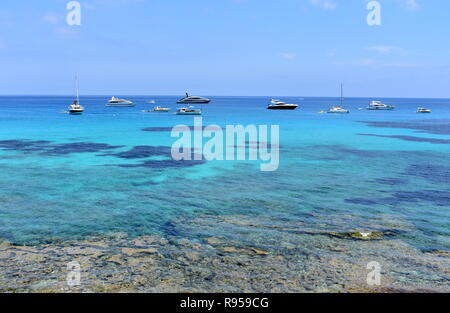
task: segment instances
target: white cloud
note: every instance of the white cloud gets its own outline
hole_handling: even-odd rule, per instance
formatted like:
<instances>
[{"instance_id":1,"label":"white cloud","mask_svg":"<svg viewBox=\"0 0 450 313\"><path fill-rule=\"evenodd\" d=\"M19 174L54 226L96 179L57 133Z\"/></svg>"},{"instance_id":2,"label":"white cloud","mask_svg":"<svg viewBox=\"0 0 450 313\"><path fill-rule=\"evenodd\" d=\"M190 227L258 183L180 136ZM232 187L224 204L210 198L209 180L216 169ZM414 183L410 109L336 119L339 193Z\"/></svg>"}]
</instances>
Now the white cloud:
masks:
<instances>
[{"instance_id":1,"label":"white cloud","mask_svg":"<svg viewBox=\"0 0 450 313\"><path fill-rule=\"evenodd\" d=\"M279 54L282 58L290 60L293 60L297 58L297 55L298 54L294 53L283 52Z\"/></svg>"},{"instance_id":2,"label":"white cloud","mask_svg":"<svg viewBox=\"0 0 450 313\"><path fill-rule=\"evenodd\" d=\"M350 61L335 62L336 65L349 65L366 66L375 65L376 63L376 61L372 59L364 58L359 58L361 59L348 60Z\"/></svg>"},{"instance_id":3,"label":"white cloud","mask_svg":"<svg viewBox=\"0 0 450 313\"><path fill-rule=\"evenodd\" d=\"M338 65L355 66L359 66L375 68L416 68L421 66L417 64L398 62L386 62L378 61L373 59L365 58L360 58L362 59L357 59L339 62L336 62L333 64Z\"/></svg>"},{"instance_id":4,"label":"white cloud","mask_svg":"<svg viewBox=\"0 0 450 313\"><path fill-rule=\"evenodd\" d=\"M404 53L403 49L400 48L395 46L379 45L375 46L366 47L365 50L378 52L378 53L386 55L387 54L396 53L400 53L404 54Z\"/></svg>"},{"instance_id":5,"label":"white cloud","mask_svg":"<svg viewBox=\"0 0 450 313\"><path fill-rule=\"evenodd\" d=\"M310 3L323 9L328 10L332 10L336 9L337 5L337 3L332 0L310 0Z\"/></svg>"},{"instance_id":6,"label":"white cloud","mask_svg":"<svg viewBox=\"0 0 450 313\"><path fill-rule=\"evenodd\" d=\"M44 21L51 24L57 24L59 21L59 17L55 14L51 13L47 13L49 14L44 15L42 19Z\"/></svg>"},{"instance_id":7,"label":"white cloud","mask_svg":"<svg viewBox=\"0 0 450 313\"><path fill-rule=\"evenodd\" d=\"M59 27L55 29L56 33L60 35L67 36L71 36L79 34L79 31L73 28L74 27L65 26L63 27Z\"/></svg>"},{"instance_id":8,"label":"white cloud","mask_svg":"<svg viewBox=\"0 0 450 313\"><path fill-rule=\"evenodd\" d=\"M402 1L404 6L409 10L419 10L421 7L417 0L400 0Z\"/></svg>"}]
</instances>

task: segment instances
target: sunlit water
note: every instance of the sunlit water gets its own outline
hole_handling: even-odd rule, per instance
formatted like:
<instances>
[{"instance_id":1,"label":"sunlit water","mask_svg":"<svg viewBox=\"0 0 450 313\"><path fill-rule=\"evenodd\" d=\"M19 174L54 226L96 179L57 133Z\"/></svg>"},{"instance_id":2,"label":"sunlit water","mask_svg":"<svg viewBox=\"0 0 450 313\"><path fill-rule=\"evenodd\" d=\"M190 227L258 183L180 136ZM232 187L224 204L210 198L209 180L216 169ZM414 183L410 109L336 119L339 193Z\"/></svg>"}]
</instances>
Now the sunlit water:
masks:
<instances>
[{"instance_id":1,"label":"sunlit water","mask_svg":"<svg viewBox=\"0 0 450 313\"><path fill-rule=\"evenodd\" d=\"M172 221L178 218L212 215L238 215L272 217L274 221L301 222L311 229L343 232L358 229L395 229L400 225L407 230L400 238L420 249L450 249L450 100L382 99L385 103L397 105L396 111L376 111L358 110L367 106L370 99L347 99L345 106L353 111L347 115L317 114L338 103L338 98L282 98L287 102L301 104L297 111L270 111L265 108L269 99L261 97L214 97L210 104L202 105L204 125L215 124L224 127L229 124L280 125L280 168L273 172L260 172L260 161L221 161L173 163L166 151L176 139L170 137L170 128L178 124L193 125L193 117L174 115L176 97L127 97L139 104L133 108L108 108L104 106L108 97L84 97L80 100L87 110L83 116L72 116L63 113L72 100L68 97L0 97L0 237L16 243L29 244L81 238L88 235L124 232L132 236L146 234L173 235ZM145 102L154 99L159 105L172 107L172 113L142 113L153 106ZM415 114L420 105L434 110L432 114ZM196 238L202 231L186 231L182 236ZM207 229L208 235L217 235L212 227Z\"/></svg>"}]
</instances>

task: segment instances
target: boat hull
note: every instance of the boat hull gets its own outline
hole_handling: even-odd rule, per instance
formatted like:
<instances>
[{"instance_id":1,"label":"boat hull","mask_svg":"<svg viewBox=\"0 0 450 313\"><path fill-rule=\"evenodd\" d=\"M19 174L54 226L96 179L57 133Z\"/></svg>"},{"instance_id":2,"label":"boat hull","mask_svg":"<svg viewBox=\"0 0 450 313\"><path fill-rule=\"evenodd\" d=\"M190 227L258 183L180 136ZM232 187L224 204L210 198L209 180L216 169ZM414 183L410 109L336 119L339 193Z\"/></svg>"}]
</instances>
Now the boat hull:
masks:
<instances>
[{"instance_id":1,"label":"boat hull","mask_svg":"<svg viewBox=\"0 0 450 313\"><path fill-rule=\"evenodd\" d=\"M176 102L178 103L176 104L207 104L211 102L211 100L205 100L189 101L185 101L181 100Z\"/></svg>"},{"instance_id":2,"label":"boat hull","mask_svg":"<svg viewBox=\"0 0 450 313\"><path fill-rule=\"evenodd\" d=\"M134 107L137 105L133 103L127 104L112 104L108 103L107 105L106 103L106 107Z\"/></svg>"},{"instance_id":3,"label":"boat hull","mask_svg":"<svg viewBox=\"0 0 450 313\"><path fill-rule=\"evenodd\" d=\"M273 106L268 106L267 110L294 110L298 108L298 106L289 106L275 105L271 105Z\"/></svg>"},{"instance_id":4,"label":"boat hull","mask_svg":"<svg viewBox=\"0 0 450 313\"><path fill-rule=\"evenodd\" d=\"M367 110L380 111L385 111L394 110L395 108L396 107L381 108L369 108L371 107L367 108Z\"/></svg>"},{"instance_id":5,"label":"boat hull","mask_svg":"<svg viewBox=\"0 0 450 313\"><path fill-rule=\"evenodd\" d=\"M82 115L83 113L83 111L69 111L69 114L74 115Z\"/></svg>"},{"instance_id":6,"label":"boat hull","mask_svg":"<svg viewBox=\"0 0 450 313\"><path fill-rule=\"evenodd\" d=\"M202 115L202 113L200 112L177 112L176 115Z\"/></svg>"}]
</instances>

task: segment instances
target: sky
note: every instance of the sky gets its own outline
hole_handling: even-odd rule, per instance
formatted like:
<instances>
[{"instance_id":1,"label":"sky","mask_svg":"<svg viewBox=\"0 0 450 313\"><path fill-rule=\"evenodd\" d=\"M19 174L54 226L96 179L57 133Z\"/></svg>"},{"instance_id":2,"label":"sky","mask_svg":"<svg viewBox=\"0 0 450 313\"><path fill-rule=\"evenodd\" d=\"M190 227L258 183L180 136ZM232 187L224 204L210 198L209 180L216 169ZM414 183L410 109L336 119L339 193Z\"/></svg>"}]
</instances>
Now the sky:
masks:
<instances>
[{"instance_id":1,"label":"sky","mask_svg":"<svg viewBox=\"0 0 450 313\"><path fill-rule=\"evenodd\" d=\"M69 95L74 93L74 75L78 72L81 95L181 95L188 91L194 95L239 96L339 96L342 81L347 97L401 97L450 98L450 0L379 0L381 7L381 26L370 26L367 22L367 0L81 0L81 25L67 25L67 0L2 0L0 6L0 95Z\"/></svg>"}]
</instances>

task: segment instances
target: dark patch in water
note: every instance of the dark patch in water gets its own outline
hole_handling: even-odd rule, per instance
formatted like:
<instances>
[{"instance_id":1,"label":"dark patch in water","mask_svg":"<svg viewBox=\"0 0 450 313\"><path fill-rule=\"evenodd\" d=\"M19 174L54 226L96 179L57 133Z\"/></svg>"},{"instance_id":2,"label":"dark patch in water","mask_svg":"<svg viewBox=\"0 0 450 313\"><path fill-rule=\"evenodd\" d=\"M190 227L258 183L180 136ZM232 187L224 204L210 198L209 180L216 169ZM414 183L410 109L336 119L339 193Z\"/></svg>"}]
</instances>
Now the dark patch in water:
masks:
<instances>
[{"instance_id":1,"label":"dark patch in water","mask_svg":"<svg viewBox=\"0 0 450 313\"><path fill-rule=\"evenodd\" d=\"M352 155L360 157L370 158L377 157L383 157L386 153L382 151L370 150L366 150L350 148L342 145L330 145L332 146L327 146L328 148L333 150L335 152L339 153Z\"/></svg>"},{"instance_id":2,"label":"dark patch in water","mask_svg":"<svg viewBox=\"0 0 450 313\"><path fill-rule=\"evenodd\" d=\"M394 178L381 178L377 179L374 179L376 180L372 181L380 184L393 186L398 185L403 185L408 184L408 180L404 179Z\"/></svg>"},{"instance_id":3,"label":"dark patch in water","mask_svg":"<svg viewBox=\"0 0 450 313\"><path fill-rule=\"evenodd\" d=\"M131 185L136 187L147 186L155 186L159 185L159 183L151 181L146 181L148 182L140 183L131 183Z\"/></svg>"},{"instance_id":4,"label":"dark patch in water","mask_svg":"<svg viewBox=\"0 0 450 313\"><path fill-rule=\"evenodd\" d=\"M389 138L400 139L405 141L420 142L424 142L436 144L450 144L450 139L445 139L427 138L411 136L393 135L387 135L367 134L359 134L357 135L364 136L376 137L385 138Z\"/></svg>"},{"instance_id":5,"label":"dark patch in water","mask_svg":"<svg viewBox=\"0 0 450 313\"><path fill-rule=\"evenodd\" d=\"M59 144L51 146L49 150L42 154L49 155L65 155L75 153L86 153L101 152L101 151L121 148L124 146L113 146L106 144L96 143L78 142L80 143Z\"/></svg>"},{"instance_id":6,"label":"dark patch in water","mask_svg":"<svg viewBox=\"0 0 450 313\"><path fill-rule=\"evenodd\" d=\"M127 168L131 168L142 167L156 169L173 168L192 167L198 165L204 164L207 162L204 160L182 160L178 161L171 159L167 160L152 160L144 161L140 163L136 164L120 164L116 166Z\"/></svg>"},{"instance_id":7,"label":"dark patch in water","mask_svg":"<svg viewBox=\"0 0 450 313\"><path fill-rule=\"evenodd\" d=\"M431 119L429 120L422 120L403 122L376 121L360 121L371 127L382 128L395 128L410 129L415 130L422 133L436 134L443 135L450 135L450 119Z\"/></svg>"},{"instance_id":8,"label":"dark patch in water","mask_svg":"<svg viewBox=\"0 0 450 313\"><path fill-rule=\"evenodd\" d=\"M345 202L354 204L367 205L374 205L378 204L378 202L370 199L362 198L352 198L348 199L345 199Z\"/></svg>"},{"instance_id":9,"label":"dark patch in water","mask_svg":"<svg viewBox=\"0 0 450 313\"><path fill-rule=\"evenodd\" d=\"M112 146L107 144L99 143L82 142L59 144L55 144L50 141L41 141L19 140L6 140L4 141L0 141L0 149L8 151L33 152L38 152L42 155L51 156L66 155L74 153L85 153L100 152L106 150L110 150L120 148L124 146Z\"/></svg>"},{"instance_id":10,"label":"dark patch in water","mask_svg":"<svg viewBox=\"0 0 450 313\"><path fill-rule=\"evenodd\" d=\"M0 141L0 148L7 151L18 151L27 152L42 151L44 146L45 147L47 146L52 142L48 141L37 141L17 140L3 140L5 141Z\"/></svg>"},{"instance_id":11,"label":"dark patch in water","mask_svg":"<svg viewBox=\"0 0 450 313\"><path fill-rule=\"evenodd\" d=\"M430 190L423 190L421 191L417 191L413 192L407 191L398 191L392 195L400 202L412 202L423 201L430 202L438 206L450 206L450 191Z\"/></svg>"},{"instance_id":12,"label":"dark patch in water","mask_svg":"<svg viewBox=\"0 0 450 313\"><path fill-rule=\"evenodd\" d=\"M435 183L450 183L450 166L440 165L434 165L429 163L427 164L418 164L412 165L406 169L405 174L409 176L418 177L422 178L430 182Z\"/></svg>"},{"instance_id":13,"label":"dark patch in water","mask_svg":"<svg viewBox=\"0 0 450 313\"><path fill-rule=\"evenodd\" d=\"M123 152L104 154L99 156L112 156L123 159L143 159L158 156L168 158L163 160L148 160L135 164L119 164L115 166L126 168L132 168L141 167L159 169L167 168L171 168L190 167L206 163L205 158L202 154L195 153L195 149L190 149L190 155L192 160L181 160L179 161L173 160L171 152L171 147L161 146L136 146L131 149L127 151ZM195 157L202 159L200 160L195 160Z\"/></svg>"},{"instance_id":14,"label":"dark patch in water","mask_svg":"<svg viewBox=\"0 0 450 313\"><path fill-rule=\"evenodd\" d=\"M446 191L434 190L422 190L420 191L397 191L392 193L392 197L378 198L355 198L345 199L345 202L350 203L369 206L378 205L398 205L403 203L420 202L428 202L438 206L450 206L450 192Z\"/></svg>"},{"instance_id":15,"label":"dark patch in water","mask_svg":"<svg viewBox=\"0 0 450 313\"><path fill-rule=\"evenodd\" d=\"M100 156L113 156L118 158L127 159L136 159L147 158L157 156L164 156L171 157L171 148L164 146L136 146L131 149L127 151L115 153L103 154Z\"/></svg>"},{"instance_id":16,"label":"dark patch in water","mask_svg":"<svg viewBox=\"0 0 450 313\"><path fill-rule=\"evenodd\" d=\"M366 158L386 157L386 151L370 150L366 150L351 148L347 146L343 145L313 145L315 146L303 147L299 147L297 148L302 154L307 153L312 153L315 160L330 161L335 161L344 159L347 156L354 156Z\"/></svg>"},{"instance_id":17,"label":"dark patch in water","mask_svg":"<svg viewBox=\"0 0 450 313\"><path fill-rule=\"evenodd\" d=\"M171 221L168 221L162 225L162 229L165 235L165 237L176 237L180 235L175 224Z\"/></svg>"}]
</instances>

